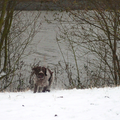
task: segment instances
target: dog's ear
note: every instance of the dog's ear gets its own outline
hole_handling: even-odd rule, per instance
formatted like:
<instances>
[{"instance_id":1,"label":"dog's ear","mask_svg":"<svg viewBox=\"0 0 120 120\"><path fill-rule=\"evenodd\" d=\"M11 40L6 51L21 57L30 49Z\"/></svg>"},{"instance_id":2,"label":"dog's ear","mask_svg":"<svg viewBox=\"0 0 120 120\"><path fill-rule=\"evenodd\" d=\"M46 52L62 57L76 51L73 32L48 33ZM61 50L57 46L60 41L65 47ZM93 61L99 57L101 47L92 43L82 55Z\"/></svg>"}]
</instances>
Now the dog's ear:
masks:
<instances>
[{"instance_id":1,"label":"dog's ear","mask_svg":"<svg viewBox=\"0 0 120 120\"><path fill-rule=\"evenodd\" d=\"M45 76L47 76L47 68L45 68Z\"/></svg>"},{"instance_id":2,"label":"dog's ear","mask_svg":"<svg viewBox=\"0 0 120 120\"><path fill-rule=\"evenodd\" d=\"M35 72L36 68L32 68L32 71Z\"/></svg>"},{"instance_id":3,"label":"dog's ear","mask_svg":"<svg viewBox=\"0 0 120 120\"><path fill-rule=\"evenodd\" d=\"M47 76L47 68L43 67L42 68L43 73L44 71L45 76Z\"/></svg>"},{"instance_id":4,"label":"dog's ear","mask_svg":"<svg viewBox=\"0 0 120 120\"><path fill-rule=\"evenodd\" d=\"M32 67L32 72L35 73L37 73L38 69L38 67L34 67L33 69Z\"/></svg>"}]
</instances>

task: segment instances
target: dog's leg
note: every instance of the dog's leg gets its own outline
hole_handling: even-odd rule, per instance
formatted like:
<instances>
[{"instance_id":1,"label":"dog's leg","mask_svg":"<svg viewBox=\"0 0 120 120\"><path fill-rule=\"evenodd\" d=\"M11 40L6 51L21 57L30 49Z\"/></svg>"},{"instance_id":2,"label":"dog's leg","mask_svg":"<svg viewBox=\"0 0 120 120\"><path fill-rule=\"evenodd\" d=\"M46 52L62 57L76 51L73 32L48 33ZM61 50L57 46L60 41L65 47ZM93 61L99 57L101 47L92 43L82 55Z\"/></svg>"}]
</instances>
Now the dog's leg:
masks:
<instances>
[{"instance_id":1,"label":"dog's leg","mask_svg":"<svg viewBox=\"0 0 120 120\"><path fill-rule=\"evenodd\" d=\"M42 92L46 92L46 91L50 92L50 90L47 90L47 86L43 88Z\"/></svg>"},{"instance_id":2,"label":"dog's leg","mask_svg":"<svg viewBox=\"0 0 120 120\"><path fill-rule=\"evenodd\" d=\"M39 87L38 91L39 93L43 91L41 90L44 88L40 87Z\"/></svg>"},{"instance_id":3,"label":"dog's leg","mask_svg":"<svg viewBox=\"0 0 120 120\"><path fill-rule=\"evenodd\" d=\"M34 88L34 93L38 92L37 91L37 87L38 87L35 83Z\"/></svg>"},{"instance_id":4,"label":"dog's leg","mask_svg":"<svg viewBox=\"0 0 120 120\"><path fill-rule=\"evenodd\" d=\"M46 87L44 87L42 91L43 92L47 91L46 90Z\"/></svg>"},{"instance_id":5,"label":"dog's leg","mask_svg":"<svg viewBox=\"0 0 120 120\"><path fill-rule=\"evenodd\" d=\"M43 88L42 92L46 92L46 91L50 92L49 88L48 90L49 86L47 86Z\"/></svg>"},{"instance_id":6,"label":"dog's leg","mask_svg":"<svg viewBox=\"0 0 120 120\"><path fill-rule=\"evenodd\" d=\"M50 92L50 89L46 89L47 92Z\"/></svg>"}]
</instances>

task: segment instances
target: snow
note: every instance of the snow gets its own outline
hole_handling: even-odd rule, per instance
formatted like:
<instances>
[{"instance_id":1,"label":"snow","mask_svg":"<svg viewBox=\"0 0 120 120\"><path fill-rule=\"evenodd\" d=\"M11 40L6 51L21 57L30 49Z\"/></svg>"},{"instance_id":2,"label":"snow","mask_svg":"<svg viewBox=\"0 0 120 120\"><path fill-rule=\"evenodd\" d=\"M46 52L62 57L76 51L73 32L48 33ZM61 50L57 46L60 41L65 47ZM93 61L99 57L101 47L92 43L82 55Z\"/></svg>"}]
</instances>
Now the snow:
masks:
<instances>
[{"instance_id":1,"label":"snow","mask_svg":"<svg viewBox=\"0 0 120 120\"><path fill-rule=\"evenodd\" d=\"M1 72L0 75L0 77L5 76L7 74L5 72Z\"/></svg>"},{"instance_id":2,"label":"snow","mask_svg":"<svg viewBox=\"0 0 120 120\"><path fill-rule=\"evenodd\" d=\"M78 120L119 120L120 118L120 92L120 87L115 87L113 88L102 88L96 89L98 88L90 89L85 89L79 90L75 89L69 90L53 90L52 89L50 93L37 93L35 94L31 91L13 93L9 92L0 93L0 120L27 120Z\"/></svg>"}]
</instances>

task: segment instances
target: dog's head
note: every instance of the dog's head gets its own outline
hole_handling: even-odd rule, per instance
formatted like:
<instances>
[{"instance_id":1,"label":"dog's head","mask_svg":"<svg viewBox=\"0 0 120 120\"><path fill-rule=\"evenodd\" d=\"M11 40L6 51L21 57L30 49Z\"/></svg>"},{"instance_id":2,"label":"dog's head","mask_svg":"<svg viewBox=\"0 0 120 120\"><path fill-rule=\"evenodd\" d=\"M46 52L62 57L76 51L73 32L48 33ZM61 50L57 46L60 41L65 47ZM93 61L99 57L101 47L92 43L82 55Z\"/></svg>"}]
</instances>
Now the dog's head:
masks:
<instances>
[{"instance_id":1,"label":"dog's head","mask_svg":"<svg viewBox=\"0 0 120 120\"><path fill-rule=\"evenodd\" d=\"M44 67L38 66L39 67L35 67L32 69L38 79L39 78L41 80L45 79L45 76L47 76L46 71L48 70Z\"/></svg>"}]
</instances>

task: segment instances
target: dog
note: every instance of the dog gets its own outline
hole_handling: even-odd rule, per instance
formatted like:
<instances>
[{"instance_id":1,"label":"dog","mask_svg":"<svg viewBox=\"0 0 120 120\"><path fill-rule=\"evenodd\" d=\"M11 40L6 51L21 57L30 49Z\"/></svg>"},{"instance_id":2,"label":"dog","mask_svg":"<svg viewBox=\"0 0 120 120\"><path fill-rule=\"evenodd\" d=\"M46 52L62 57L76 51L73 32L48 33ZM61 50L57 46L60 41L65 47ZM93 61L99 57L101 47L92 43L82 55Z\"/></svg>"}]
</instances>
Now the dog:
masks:
<instances>
[{"instance_id":1,"label":"dog","mask_svg":"<svg viewBox=\"0 0 120 120\"><path fill-rule=\"evenodd\" d=\"M50 92L50 88L53 81L53 72L49 69L45 67L39 66L32 68L32 71L31 76L33 76L34 75L33 79L34 83L34 93L38 92L36 91L41 92L46 92L46 91ZM30 80L29 82L31 85L31 78L30 76Z\"/></svg>"}]
</instances>

